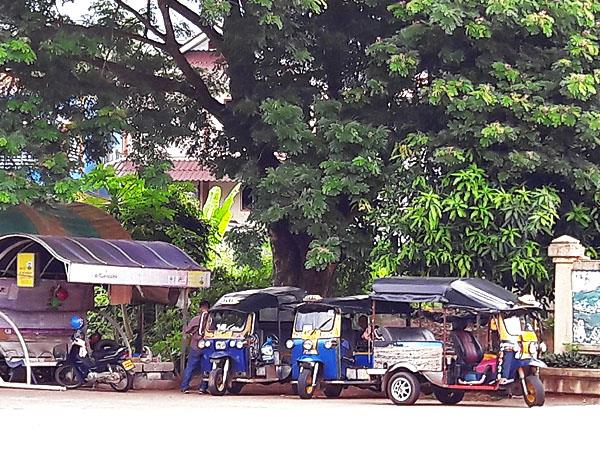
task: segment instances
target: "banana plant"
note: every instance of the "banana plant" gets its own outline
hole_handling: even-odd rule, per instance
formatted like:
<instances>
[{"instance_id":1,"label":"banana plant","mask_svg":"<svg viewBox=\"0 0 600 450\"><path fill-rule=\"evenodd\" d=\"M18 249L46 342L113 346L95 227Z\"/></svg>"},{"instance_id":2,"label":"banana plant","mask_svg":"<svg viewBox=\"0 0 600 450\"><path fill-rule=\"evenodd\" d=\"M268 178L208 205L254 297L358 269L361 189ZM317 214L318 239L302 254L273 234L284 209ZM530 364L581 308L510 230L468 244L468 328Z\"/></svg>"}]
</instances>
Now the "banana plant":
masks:
<instances>
[{"instance_id":1,"label":"banana plant","mask_svg":"<svg viewBox=\"0 0 600 450\"><path fill-rule=\"evenodd\" d=\"M215 186L210 189L205 203L202 210L203 219L207 221L215 231L218 237L222 239L230 222L232 215L231 209L236 196L240 193L241 186L239 183L232 188L221 204L222 191L220 186Z\"/></svg>"}]
</instances>

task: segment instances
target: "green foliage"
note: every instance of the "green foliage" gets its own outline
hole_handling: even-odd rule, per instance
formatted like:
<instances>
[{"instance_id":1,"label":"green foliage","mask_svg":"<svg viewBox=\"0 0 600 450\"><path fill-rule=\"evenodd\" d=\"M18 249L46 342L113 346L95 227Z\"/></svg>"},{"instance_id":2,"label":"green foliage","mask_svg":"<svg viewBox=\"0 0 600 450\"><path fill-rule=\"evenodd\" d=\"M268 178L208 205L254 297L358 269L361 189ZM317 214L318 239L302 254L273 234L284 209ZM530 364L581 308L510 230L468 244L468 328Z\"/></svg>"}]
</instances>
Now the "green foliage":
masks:
<instances>
[{"instance_id":1,"label":"green foliage","mask_svg":"<svg viewBox=\"0 0 600 450\"><path fill-rule=\"evenodd\" d=\"M254 224L248 224L241 226L232 228L225 234L225 241L232 250L234 263L238 266L246 266L252 268L259 268L262 264L265 247L268 247L268 236L263 228Z\"/></svg>"},{"instance_id":2,"label":"green foliage","mask_svg":"<svg viewBox=\"0 0 600 450\"><path fill-rule=\"evenodd\" d=\"M480 167L472 165L465 169L445 175L432 182L420 176L413 181L413 195L402 202L403 187L387 190L382 206L385 212L378 211L373 213L374 224L381 232L374 254L374 270L377 275L403 273L445 276L478 276L497 281L504 286L525 288L548 281L547 263L539 241L552 238L560 200L555 192L545 187L534 189L515 187L508 189L493 186Z\"/></svg>"},{"instance_id":3,"label":"green foliage","mask_svg":"<svg viewBox=\"0 0 600 450\"><path fill-rule=\"evenodd\" d=\"M393 109L402 120L400 138L395 146L398 186L384 188L382 203L373 222L384 229L374 252L376 274L392 273L474 275L485 276L509 287L532 286L549 293L548 263L543 256L550 237L570 232L594 248L600 245L597 217L600 183L596 154L600 144L600 134L596 123L600 108L597 92L600 63L597 28L600 5L595 1L480 0L464 2L416 0L396 3L390 9L396 18L396 32L371 46L374 66L380 69L372 75L391 90L404 93L394 98ZM419 63L414 68L399 70L406 54Z\"/></svg>"},{"instance_id":4,"label":"green foliage","mask_svg":"<svg viewBox=\"0 0 600 450\"><path fill-rule=\"evenodd\" d=\"M558 354L549 354L543 355L542 359L549 367L570 368L593 369L600 369L600 357L582 354L575 350L572 350L567 352Z\"/></svg>"},{"instance_id":5,"label":"green foliage","mask_svg":"<svg viewBox=\"0 0 600 450\"><path fill-rule=\"evenodd\" d=\"M224 236L231 219L232 214L231 210L236 197L237 197L240 192L241 185L238 182L231 190L221 203L221 187L217 186L213 186L209 191L207 198L202 210L202 216L204 220L208 222L215 231L215 235L220 241Z\"/></svg>"},{"instance_id":6,"label":"green foliage","mask_svg":"<svg viewBox=\"0 0 600 450\"><path fill-rule=\"evenodd\" d=\"M167 182L157 173L146 171L146 178L136 174L117 176L113 167L100 165L86 175L81 181L78 188L83 192L93 192L104 189L110 198L99 197L89 194L76 193L75 197L105 209L119 221L131 234L134 239L145 240L158 240L172 243L182 249L198 263L205 263L208 258L211 236L215 232L208 223L201 218L201 212L198 202L194 197L195 191L191 185Z\"/></svg>"},{"instance_id":7,"label":"green foliage","mask_svg":"<svg viewBox=\"0 0 600 450\"><path fill-rule=\"evenodd\" d=\"M122 128L123 123L112 104L103 105L99 99L90 97L91 86L82 87L70 85L65 79L65 72L61 73L61 78L48 82L52 77L44 68L47 55L43 49L34 49L32 39L7 32L11 24L3 22L3 30L0 34L0 142L0 156L4 169L0 177L0 208L19 203L43 200L61 200L63 193L54 189L56 184L68 183L72 173L81 170L86 156L101 156L114 142L113 132ZM54 70L65 70L57 66Z\"/></svg>"},{"instance_id":8,"label":"green foliage","mask_svg":"<svg viewBox=\"0 0 600 450\"><path fill-rule=\"evenodd\" d=\"M528 243L520 256L533 261L493 260L513 282L521 283L524 274L543 279L538 256L549 235L570 232L583 238L585 244L600 247L597 216L600 182L597 153L600 142L600 115L597 92L600 74L597 28L599 8L597 1L511 0L416 0L390 3L379 0L344 0L330 4L313 0L282 2L255 0L241 3L210 0L189 3L192 20L180 18L172 36L163 32L165 21L156 5L136 5L138 16L111 0L96 1L92 18L80 27L56 13L53 1L6 3L1 12L11 37L27 41L38 58L31 64L13 61L10 68L34 94L46 94L40 86L60 86L41 105L66 105L75 130L85 134L86 153L98 157L91 144L104 144L109 134L90 133L96 127L125 129L134 135L133 157L144 165L162 157L162 149L172 143L211 163L217 172L242 181L253 193L253 219L269 229L279 277L301 283L330 275L334 267L362 267L381 231L373 227L373 211L385 217L391 203L392 215L418 197L434 206L434 194L446 199L453 189L440 181L475 166L486 169L488 190L506 192L510 198L523 198L525 217L534 197L556 191L561 201L551 230L518 230L522 238L489 216L490 206L474 204L469 196L466 217L459 217L462 206L454 206L454 218L442 208L422 223L454 224L458 220L484 226L484 235L499 235L502 242ZM222 57L227 77L188 66L173 49L190 36L199 23L209 31L213 43ZM41 170L64 172L64 158L54 158L60 138L51 127L36 126L35 138L42 144ZM445 264L464 271L477 266L480 255L465 253L472 246L453 253ZM19 129L15 126L0 136L1 148L22 149L22 139L8 137ZM13 105L15 115L30 114L34 104ZM80 104L87 105L89 123L82 119ZM175 11L185 3L175 0L168 2ZM152 43L158 34L146 31L154 26L163 37ZM497 258L511 258L515 255L503 250ZM76 102L60 102L68 93ZM6 202L15 200L8 188ZM428 229L416 229L414 235L426 233ZM488 201L504 202L490 194ZM227 90L228 102L219 101Z\"/></svg>"}]
</instances>

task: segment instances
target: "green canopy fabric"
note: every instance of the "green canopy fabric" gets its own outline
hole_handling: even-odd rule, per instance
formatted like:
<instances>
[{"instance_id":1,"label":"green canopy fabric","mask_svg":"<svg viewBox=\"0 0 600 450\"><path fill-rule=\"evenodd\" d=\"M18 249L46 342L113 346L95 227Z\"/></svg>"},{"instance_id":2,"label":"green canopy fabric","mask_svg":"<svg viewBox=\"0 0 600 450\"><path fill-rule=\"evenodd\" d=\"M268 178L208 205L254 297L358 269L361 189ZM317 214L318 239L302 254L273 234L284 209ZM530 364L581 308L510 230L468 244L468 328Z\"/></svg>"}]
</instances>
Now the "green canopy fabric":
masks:
<instances>
[{"instance_id":1,"label":"green canopy fabric","mask_svg":"<svg viewBox=\"0 0 600 450\"><path fill-rule=\"evenodd\" d=\"M0 235L19 233L46 235L78 237L93 237L107 239L131 239L129 233L121 226L117 220L99 208L84 203L72 203L70 204L46 204L22 205L14 206L0 212Z\"/></svg>"}]
</instances>

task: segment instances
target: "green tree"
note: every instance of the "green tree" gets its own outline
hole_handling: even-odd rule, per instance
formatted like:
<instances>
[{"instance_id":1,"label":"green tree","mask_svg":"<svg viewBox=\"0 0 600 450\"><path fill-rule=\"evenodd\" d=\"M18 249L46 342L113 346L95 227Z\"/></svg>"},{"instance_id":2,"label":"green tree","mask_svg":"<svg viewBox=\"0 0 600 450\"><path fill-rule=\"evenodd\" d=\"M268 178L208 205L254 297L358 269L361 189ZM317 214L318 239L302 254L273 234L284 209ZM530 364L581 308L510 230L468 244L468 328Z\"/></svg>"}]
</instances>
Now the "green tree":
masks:
<instances>
[{"instance_id":1,"label":"green tree","mask_svg":"<svg viewBox=\"0 0 600 450\"><path fill-rule=\"evenodd\" d=\"M446 0L415 0L396 2L388 7L397 19L395 34L371 46L377 80L399 93L392 108L403 122L404 133L395 148L395 157L399 160L397 178L405 183L405 190L399 194L398 202L425 201L425 193L419 189L415 200L409 186L415 176L424 176L443 203L454 197L457 190L449 190L444 181L467 169L473 163L486 170L491 189L505 189L512 197L523 189L531 196L545 187L551 188L561 199L556 226L552 232L545 230L535 237L528 234L527 226L516 226L523 239L532 239L544 247L552 236L568 232L580 237L589 245L600 246L598 211L600 180L600 100L597 89L600 79L600 60L598 42L598 16L600 4L597 0L565 1L495 0L450 1ZM440 216L440 233L457 224L446 212ZM470 227L485 225L469 211ZM486 205L473 205L468 197L455 201L486 209ZM511 239L508 233L502 241L509 243ZM505 266L516 261L502 261Z\"/></svg>"},{"instance_id":2,"label":"green tree","mask_svg":"<svg viewBox=\"0 0 600 450\"><path fill-rule=\"evenodd\" d=\"M112 215L130 232L133 239L144 240L158 240L172 243L182 249L199 264L206 263L210 250L211 236L218 231L204 220L198 202L194 197L194 186L184 183L173 183L162 177L155 178L146 173L146 177L135 174L117 176L113 167L98 166L75 184L76 188L71 199L84 201L103 208ZM99 192L106 196L89 194Z\"/></svg>"},{"instance_id":3,"label":"green tree","mask_svg":"<svg viewBox=\"0 0 600 450\"><path fill-rule=\"evenodd\" d=\"M559 198L555 191L544 187L529 189L522 186L505 189L493 186L479 167L472 165L467 168L441 177L430 183L423 177L419 177L413 182L414 195L404 204L396 200L406 192L394 185L384 192L386 207L381 211L374 212L373 217L380 234L374 252L374 269L376 277L400 273L431 276L473 276L484 277L510 288L520 288L526 291L532 288L544 293L544 284L549 281L546 260L539 241L551 236L558 216Z\"/></svg>"},{"instance_id":4,"label":"green tree","mask_svg":"<svg viewBox=\"0 0 600 450\"><path fill-rule=\"evenodd\" d=\"M0 133L0 162L3 169L0 173L0 207L40 199L59 199L63 191L70 182L72 174L81 171L87 159L102 156L114 141L114 133L124 127L123 110L105 102L96 92L92 85L68 84L69 73L60 73L60 66L47 68L43 51L39 54L32 49L31 40L23 36L16 36L4 27L0 33ZM0 13L4 13L4 4Z\"/></svg>"},{"instance_id":5,"label":"green tree","mask_svg":"<svg viewBox=\"0 0 600 450\"><path fill-rule=\"evenodd\" d=\"M3 3L0 12L4 25L13 35L28 39L38 56L35 68L47 74L46 83L65 77L72 86L94 85L101 102L110 99L125 112L125 128L134 134L134 155L143 163L162 158L160 149L173 142L194 152L203 162L212 161L217 172L240 180L253 191L253 218L268 228L273 250L276 283L300 285L323 294L330 289L337 264L368 258L371 239L364 222L363 203L374 204L384 179L384 169L391 152L388 105L386 98L375 97L385 91L385 85L370 79L367 72L371 58L366 49L380 37L389 34L390 18L385 2L367 0L297 0L285 2L254 0L245 2L153 0L140 10L121 0L97 0L90 18L79 24L54 9L55 0ZM182 43L201 30L222 55L226 77L193 68L179 50ZM27 67L17 66L13 68L34 84ZM213 117L223 126L214 127ZM220 100L228 92L229 102Z\"/></svg>"}]
</instances>

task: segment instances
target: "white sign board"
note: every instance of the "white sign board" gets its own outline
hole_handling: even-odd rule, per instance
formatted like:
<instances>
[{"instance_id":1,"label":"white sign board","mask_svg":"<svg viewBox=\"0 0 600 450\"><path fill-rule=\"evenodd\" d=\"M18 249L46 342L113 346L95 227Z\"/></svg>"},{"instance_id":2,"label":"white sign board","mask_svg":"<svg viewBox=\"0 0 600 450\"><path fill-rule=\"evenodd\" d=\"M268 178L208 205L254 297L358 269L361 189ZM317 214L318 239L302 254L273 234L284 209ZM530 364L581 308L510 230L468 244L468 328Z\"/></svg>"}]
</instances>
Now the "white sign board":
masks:
<instances>
[{"instance_id":1,"label":"white sign board","mask_svg":"<svg viewBox=\"0 0 600 450\"><path fill-rule=\"evenodd\" d=\"M210 271L194 271L159 269L115 266L95 265L73 263L69 265L67 273L67 281L72 282L94 284L102 284L152 286L182 288L208 288L210 285Z\"/></svg>"}]
</instances>

